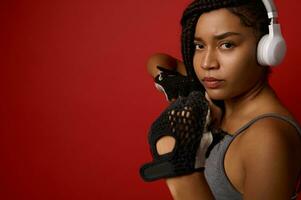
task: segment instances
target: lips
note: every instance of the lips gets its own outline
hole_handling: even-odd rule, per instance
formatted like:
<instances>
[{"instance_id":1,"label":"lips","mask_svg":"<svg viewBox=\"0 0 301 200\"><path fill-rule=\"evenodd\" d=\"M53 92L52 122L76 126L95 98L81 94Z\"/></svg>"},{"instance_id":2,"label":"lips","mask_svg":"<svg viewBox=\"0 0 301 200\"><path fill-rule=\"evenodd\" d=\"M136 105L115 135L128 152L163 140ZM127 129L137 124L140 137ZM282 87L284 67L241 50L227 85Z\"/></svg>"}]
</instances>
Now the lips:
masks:
<instances>
[{"instance_id":1,"label":"lips","mask_svg":"<svg viewBox=\"0 0 301 200\"><path fill-rule=\"evenodd\" d=\"M221 86L223 82L223 80L217 79L213 77L206 77L202 80L203 82L205 87L211 89L216 89L220 87L221 87Z\"/></svg>"}]
</instances>

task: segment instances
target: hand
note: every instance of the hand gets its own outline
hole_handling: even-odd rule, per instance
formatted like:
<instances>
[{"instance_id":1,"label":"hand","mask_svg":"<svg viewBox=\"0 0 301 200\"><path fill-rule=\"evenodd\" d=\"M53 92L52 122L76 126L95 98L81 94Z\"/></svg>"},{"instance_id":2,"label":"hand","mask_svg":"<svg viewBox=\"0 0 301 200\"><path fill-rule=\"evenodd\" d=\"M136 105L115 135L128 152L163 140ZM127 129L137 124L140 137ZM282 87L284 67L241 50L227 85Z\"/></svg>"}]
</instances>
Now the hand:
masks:
<instances>
[{"instance_id":1,"label":"hand","mask_svg":"<svg viewBox=\"0 0 301 200\"><path fill-rule=\"evenodd\" d=\"M158 75L154 78L155 85L158 90L164 93L167 100L168 101L173 101L179 97L180 96L188 96L189 93L194 90L198 90L202 89L199 87L198 89L198 85L188 78L188 77L181 74L176 71L167 69L159 66L158 65L157 67L160 71Z\"/></svg>"},{"instance_id":2,"label":"hand","mask_svg":"<svg viewBox=\"0 0 301 200\"><path fill-rule=\"evenodd\" d=\"M149 134L149 142L153 158L153 162L143 165L140 170L140 174L145 181L151 181L163 178L173 177L192 173L196 171L201 171L204 169L205 155L213 139L211 133L208 129L210 122L210 111L208 102L202 92L198 91L192 91L188 97L180 97L165 110L155 121L152 125ZM157 142L164 136L169 136L175 138L175 145L171 153L160 155L159 154L156 147Z\"/></svg>"}]
</instances>

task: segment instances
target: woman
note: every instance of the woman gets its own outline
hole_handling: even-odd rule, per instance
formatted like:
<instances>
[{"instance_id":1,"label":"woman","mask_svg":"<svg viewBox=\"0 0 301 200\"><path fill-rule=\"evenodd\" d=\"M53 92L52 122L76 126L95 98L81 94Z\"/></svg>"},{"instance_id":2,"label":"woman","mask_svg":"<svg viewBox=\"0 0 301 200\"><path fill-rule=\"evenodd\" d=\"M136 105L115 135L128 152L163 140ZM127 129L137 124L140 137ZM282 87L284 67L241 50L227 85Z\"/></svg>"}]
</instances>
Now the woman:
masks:
<instances>
[{"instance_id":1,"label":"woman","mask_svg":"<svg viewBox=\"0 0 301 200\"><path fill-rule=\"evenodd\" d=\"M200 82L206 91L208 99L217 102L222 102L223 106L222 111L211 103L211 109L217 119L218 126L227 133L221 141L213 147L206 162L204 172L198 172L166 179L167 184L174 199L180 200L205 199L249 199L264 200L271 199L275 200L294 199L296 186L301 166L301 133L288 110L280 102L268 83L269 67L260 65L257 60L257 44L262 35L266 34L269 22L265 8L262 2L258 0L252 1L195 1L185 10L182 20L183 29L182 40L183 56L185 65L180 61L168 55L162 54L157 54L151 57L148 63L148 71L155 79L160 72L158 65L178 72L183 75L187 75ZM175 142L172 138L166 137L158 141L156 147L160 155L168 153L173 149Z\"/></svg>"}]
</instances>

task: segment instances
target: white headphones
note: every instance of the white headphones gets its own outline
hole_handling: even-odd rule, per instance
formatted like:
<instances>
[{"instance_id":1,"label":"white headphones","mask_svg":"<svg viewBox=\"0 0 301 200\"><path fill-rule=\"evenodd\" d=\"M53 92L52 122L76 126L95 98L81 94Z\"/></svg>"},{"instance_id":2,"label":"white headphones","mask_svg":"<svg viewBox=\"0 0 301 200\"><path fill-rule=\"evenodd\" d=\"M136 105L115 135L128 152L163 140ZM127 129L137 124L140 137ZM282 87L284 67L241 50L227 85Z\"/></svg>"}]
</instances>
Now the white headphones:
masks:
<instances>
[{"instance_id":1,"label":"white headphones","mask_svg":"<svg viewBox=\"0 0 301 200\"><path fill-rule=\"evenodd\" d=\"M260 40L258 44L257 51L257 58L258 62L260 65L269 66L275 66L280 64L284 58L285 57L286 49L286 44L284 38L283 38L281 33L280 24L278 24L276 18L277 20L278 15L276 7L273 1L274 0L262 0L266 8L269 20L270 19L271 19L271 23L269 26L269 34L264 35Z\"/></svg>"}]
</instances>

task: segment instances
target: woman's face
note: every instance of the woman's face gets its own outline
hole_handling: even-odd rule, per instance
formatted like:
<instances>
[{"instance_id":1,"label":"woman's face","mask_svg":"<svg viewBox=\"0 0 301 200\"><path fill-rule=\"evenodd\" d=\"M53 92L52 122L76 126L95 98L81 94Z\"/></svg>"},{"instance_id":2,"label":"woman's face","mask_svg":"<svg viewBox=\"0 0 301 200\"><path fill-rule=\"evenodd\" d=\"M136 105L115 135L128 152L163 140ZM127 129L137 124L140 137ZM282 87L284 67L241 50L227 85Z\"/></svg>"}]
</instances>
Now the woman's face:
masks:
<instances>
[{"instance_id":1,"label":"woman's face","mask_svg":"<svg viewBox=\"0 0 301 200\"><path fill-rule=\"evenodd\" d=\"M253 29L242 25L239 18L226 9L223 8L202 14L197 22L195 34L195 52L193 61L194 69L198 78L205 88L210 98L218 100L224 100L233 98L244 94L251 90L256 84L261 82L263 73L263 67L258 64L256 56L257 46L257 41Z\"/></svg>"}]
</instances>

